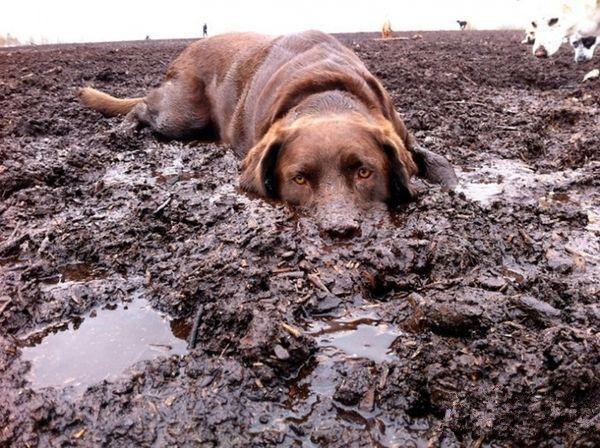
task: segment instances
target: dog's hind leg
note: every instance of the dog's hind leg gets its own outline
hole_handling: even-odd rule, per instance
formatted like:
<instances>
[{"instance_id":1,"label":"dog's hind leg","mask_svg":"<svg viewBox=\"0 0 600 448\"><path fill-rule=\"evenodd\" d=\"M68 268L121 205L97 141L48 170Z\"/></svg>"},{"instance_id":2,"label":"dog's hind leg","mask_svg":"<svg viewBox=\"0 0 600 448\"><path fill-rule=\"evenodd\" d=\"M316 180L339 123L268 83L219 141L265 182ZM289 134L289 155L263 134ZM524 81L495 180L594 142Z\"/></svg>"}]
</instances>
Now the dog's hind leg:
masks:
<instances>
[{"instance_id":1,"label":"dog's hind leg","mask_svg":"<svg viewBox=\"0 0 600 448\"><path fill-rule=\"evenodd\" d=\"M168 138L187 138L211 130L211 113L210 104L206 95L204 82L195 76L184 73L178 73L169 78L159 87L153 90L145 98L133 98L119 99L89 87L79 89L78 96L83 103L107 116L126 116L117 129L117 133L130 134L140 125L149 126L156 132Z\"/></svg>"},{"instance_id":2,"label":"dog's hind leg","mask_svg":"<svg viewBox=\"0 0 600 448\"><path fill-rule=\"evenodd\" d=\"M188 77L179 75L164 82L162 86L154 90L145 98L144 102L137 105L128 115L127 120L133 123L137 122L148 125L156 132L168 138L186 138L207 131L211 124L211 117L210 106L204 88L204 83L196 77Z\"/></svg>"},{"instance_id":3,"label":"dog's hind leg","mask_svg":"<svg viewBox=\"0 0 600 448\"><path fill-rule=\"evenodd\" d=\"M141 102L135 106L131 111L127 113L121 123L113 129L118 133L124 135L130 135L134 133L140 126L148 126L152 127L151 122L147 118L147 106L145 102Z\"/></svg>"}]
</instances>

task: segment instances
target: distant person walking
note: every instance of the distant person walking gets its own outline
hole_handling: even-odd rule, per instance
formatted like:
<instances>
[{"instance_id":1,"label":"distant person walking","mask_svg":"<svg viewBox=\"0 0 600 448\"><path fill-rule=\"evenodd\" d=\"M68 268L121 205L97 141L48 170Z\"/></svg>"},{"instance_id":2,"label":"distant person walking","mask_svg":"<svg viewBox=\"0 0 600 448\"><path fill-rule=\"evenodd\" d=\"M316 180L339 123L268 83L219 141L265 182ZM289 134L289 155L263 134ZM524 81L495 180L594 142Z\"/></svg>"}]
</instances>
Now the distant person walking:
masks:
<instances>
[{"instance_id":1,"label":"distant person walking","mask_svg":"<svg viewBox=\"0 0 600 448\"><path fill-rule=\"evenodd\" d=\"M208 35L208 28L206 23L204 23L203 28L203 37L207 37Z\"/></svg>"}]
</instances>

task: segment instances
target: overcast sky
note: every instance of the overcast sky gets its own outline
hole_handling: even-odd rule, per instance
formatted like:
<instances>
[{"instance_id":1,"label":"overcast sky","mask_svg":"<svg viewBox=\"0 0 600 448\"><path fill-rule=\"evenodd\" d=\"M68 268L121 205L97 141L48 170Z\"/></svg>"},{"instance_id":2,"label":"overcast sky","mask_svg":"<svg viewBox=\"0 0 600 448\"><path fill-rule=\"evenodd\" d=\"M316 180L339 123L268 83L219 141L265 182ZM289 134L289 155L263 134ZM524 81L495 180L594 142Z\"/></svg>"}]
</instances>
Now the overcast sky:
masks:
<instances>
[{"instance_id":1,"label":"overcast sky","mask_svg":"<svg viewBox=\"0 0 600 448\"><path fill-rule=\"evenodd\" d=\"M254 31L272 34L278 34L309 29L318 29L329 32L379 31L385 18L389 18L395 30L418 30L457 29L456 19L470 20L477 28L521 27L527 20L520 11L520 2L516 0L299 0L292 1L240 0L187 1L183 0L94 0L3 0L0 15L0 34L9 33L23 41L32 37L38 41L43 37L50 41L71 42L124 40L143 39L147 34L152 38L188 38L200 36L203 22L208 24L210 34L232 31Z\"/></svg>"}]
</instances>

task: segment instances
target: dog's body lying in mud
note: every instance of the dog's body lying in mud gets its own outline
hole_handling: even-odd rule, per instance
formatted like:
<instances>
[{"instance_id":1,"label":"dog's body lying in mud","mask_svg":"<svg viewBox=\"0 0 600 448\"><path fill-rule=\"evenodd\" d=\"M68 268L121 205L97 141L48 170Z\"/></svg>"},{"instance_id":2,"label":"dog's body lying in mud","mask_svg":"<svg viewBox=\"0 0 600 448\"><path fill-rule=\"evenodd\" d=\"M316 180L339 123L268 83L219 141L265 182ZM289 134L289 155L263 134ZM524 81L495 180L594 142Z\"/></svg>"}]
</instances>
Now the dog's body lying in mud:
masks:
<instances>
[{"instance_id":1,"label":"dog's body lying in mud","mask_svg":"<svg viewBox=\"0 0 600 448\"><path fill-rule=\"evenodd\" d=\"M314 30L298 34L275 38L249 33L228 34L209 38L190 44L170 66L163 84L143 98L118 99L90 88L81 88L79 95L82 102L108 116L126 115L124 127L144 125L169 138L186 138L209 129L216 131L221 141L232 146L243 161L240 185L244 190L314 210L324 230L333 235L350 236L359 231L361 214L378 204L397 204L411 200L415 192L409 180L415 174L434 182L452 186L457 183L454 171L446 159L417 146L393 106L390 96L354 53L330 36Z\"/></svg>"}]
</instances>

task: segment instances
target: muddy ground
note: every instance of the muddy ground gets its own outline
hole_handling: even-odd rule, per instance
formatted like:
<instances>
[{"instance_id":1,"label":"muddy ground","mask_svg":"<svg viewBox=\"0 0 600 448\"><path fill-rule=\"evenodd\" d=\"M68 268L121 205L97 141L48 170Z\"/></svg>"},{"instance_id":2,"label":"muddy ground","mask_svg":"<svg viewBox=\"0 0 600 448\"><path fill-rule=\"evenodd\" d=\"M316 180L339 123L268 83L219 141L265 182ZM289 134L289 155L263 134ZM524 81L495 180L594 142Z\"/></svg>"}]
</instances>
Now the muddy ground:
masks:
<instances>
[{"instance_id":1,"label":"muddy ground","mask_svg":"<svg viewBox=\"0 0 600 448\"><path fill-rule=\"evenodd\" d=\"M600 84L579 82L595 64L575 65L567 48L553 60L535 61L517 32L422 33L418 39L381 42L368 35L341 35L388 88L408 125L422 143L453 160L462 182L456 193L421 184L420 200L391 215L377 216L363 224L361 236L341 243L321 235L311 219L284 206L245 196L236 190L239 163L228 148L201 142L166 142L144 130L131 139L113 131L118 122L81 107L73 96L76 86L92 85L118 95L138 96L159 83L167 65L189 42L173 41L55 46L0 50L0 446L473 446L600 446L600 290L599 205ZM137 334L155 327L135 323L129 336L120 336L120 320L90 330L92 324L118 315L126 307L134 318L154 312L175 342L151 344L159 355L126 356L128 364L85 384L72 371L77 365L94 373L98 343L113 357L146 340ZM44 352L56 338L71 335L70 343L51 356ZM199 316L195 349L184 349L195 317ZM56 374L54 387L42 387L41 374ZM60 356L76 347L80 357L66 360Z\"/></svg>"}]
</instances>

